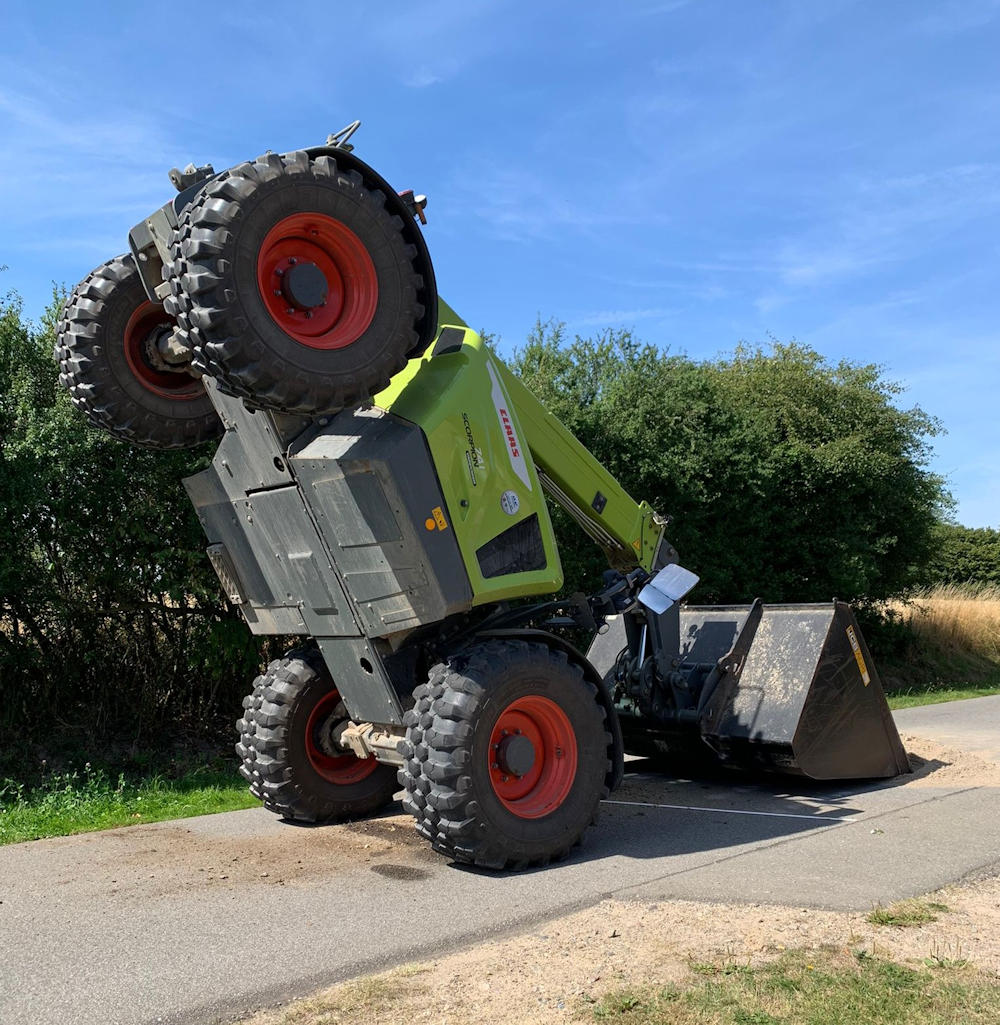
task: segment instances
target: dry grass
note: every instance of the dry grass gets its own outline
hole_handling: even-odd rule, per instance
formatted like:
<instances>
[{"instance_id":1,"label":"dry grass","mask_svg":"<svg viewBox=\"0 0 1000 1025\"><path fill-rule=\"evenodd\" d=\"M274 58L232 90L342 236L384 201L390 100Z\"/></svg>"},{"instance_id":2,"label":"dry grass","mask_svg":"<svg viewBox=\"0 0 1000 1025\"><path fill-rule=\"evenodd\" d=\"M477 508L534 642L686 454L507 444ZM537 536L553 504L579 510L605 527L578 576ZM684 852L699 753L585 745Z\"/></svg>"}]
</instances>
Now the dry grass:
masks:
<instances>
[{"instance_id":1,"label":"dry grass","mask_svg":"<svg viewBox=\"0 0 1000 1025\"><path fill-rule=\"evenodd\" d=\"M915 595L911 601L893 606L913 632L917 641L931 647L957 653L977 655L992 662L1000 663L1000 587L993 585L942 585Z\"/></svg>"}]
</instances>

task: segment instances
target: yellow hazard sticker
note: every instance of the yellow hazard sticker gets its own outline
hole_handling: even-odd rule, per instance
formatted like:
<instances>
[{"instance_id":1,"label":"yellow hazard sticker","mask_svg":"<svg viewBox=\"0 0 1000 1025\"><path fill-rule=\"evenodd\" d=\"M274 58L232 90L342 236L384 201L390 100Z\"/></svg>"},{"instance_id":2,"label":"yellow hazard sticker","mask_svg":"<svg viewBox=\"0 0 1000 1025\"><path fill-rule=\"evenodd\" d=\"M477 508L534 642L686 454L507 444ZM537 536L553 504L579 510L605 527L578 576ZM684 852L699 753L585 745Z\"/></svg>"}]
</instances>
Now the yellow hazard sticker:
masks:
<instances>
[{"instance_id":1,"label":"yellow hazard sticker","mask_svg":"<svg viewBox=\"0 0 1000 1025\"><path fill-rule=\"evenodd\" d=\"M448 525L447 521L444 515L442 507L435 507L432 511L432 515L436 525L437 529L442 531L447 529Z\"/></svg>"},{"instance_id":2,"label":"yellow hazard sticker","mask_svg":"<svg viewBox=\"0 0 1000 1025\"><path fill-rule=\"evenodd\" d=\"M846 632L865 686L870 684L871 678L866 666L855 631L852 626L848 626Z\"/></svg>"},{"instance_id":3,"label":"yellow hazard sticker","mask_svg":"<svg viewBox=\"0 0 1000 1025\"><path fill-rule=\"evenodd\" d=\"M637 539L632 542L633 548L638 552L641 548L641 539Z\"/></svg>"}]
</instances>

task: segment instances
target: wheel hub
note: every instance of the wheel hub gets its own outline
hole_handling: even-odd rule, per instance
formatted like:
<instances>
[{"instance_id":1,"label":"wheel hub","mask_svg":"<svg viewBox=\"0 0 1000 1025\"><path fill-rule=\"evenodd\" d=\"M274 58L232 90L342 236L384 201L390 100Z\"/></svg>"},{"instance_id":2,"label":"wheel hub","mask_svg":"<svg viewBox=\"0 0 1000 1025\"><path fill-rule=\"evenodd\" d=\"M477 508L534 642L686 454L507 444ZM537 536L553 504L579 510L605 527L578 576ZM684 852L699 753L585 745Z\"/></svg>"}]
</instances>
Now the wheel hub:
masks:
<instances>
[{"instance_id":1,"label":"wheel hub","mask_svg":"<svg viewBox=\"0 0 1000 1025\"><path fill-rule=\"evenodd\" d=\"M577 768L577 747L573 724L564 709L548 697L537 694L527 694L511 702L500 714L491 731L488 761L489 781L495 794L505 808L519 818L532 819L544 817L559 807L572 790Z\"/></svg>"},{"instance_id":2,"label":"wheel hub","mask_svg":"<svg viewBox=\"0 0 1000 1025\"><path fill-rule=\"evenodd\" d=\"M345 705L341 700L338 691L333 690L318 702L310 714L305 730L305 744L306 754L313 769L327 782L342 785L354 784L368 777L378 769L378 763L375 758L359 759L352 753L344 749L340 742L343 731L350 722Z\"/></svg>"},{"instance_id":3,"label":"wheel hub","mask_svg":"<svg viewBox=\"0 0 1000 1025\"><path fill-rule=\"evenodd\" d=\"M502 770L520 778L530 772L534 765L536 756L535 747L528 737L520 733L506 736L500 743L498 751L498 761Z\"/></svg>"},{"instance_id":4,"label":"wheel hub","mask_svg":"<svg viewBox=\"0 0 1000 1025\"><path fill-rule=\"evenodd\" d=\"M271 318L287 335L308 348L334 350L347 347L359 339L372 323L378 304L379 289L378 278L371 256L362 240L343 223L320 213L301 212L282 219L273 226L262 242L257 259L257 278L260 295Z\"/></svg>"},{"instance_id":5,"label":"wheel hub","mask_svg":"<svg viewBox=\"0 0 1000 1025\"><path fill-rule=\"evenodd\" d=\"M291 305L300 310L311 310L321 307L326 303L329 291L328 281L319 266L312 262L298 262L292 259L288 268L282 275L281 291Z\"/></svg>"},{"instance_id":6,"label":"wheel hub","mask_svg":"<svg viewBox=\"0 0 1000 1025\"><path fill-rule=\"evenodd\" d=\"M144 300L133 312L125 327L122 340L126 361L135 379L147 390L161 397L181 401L190 401L204 394L203 384L188 372L188 366L166 360L164 350L171 351L166 344L177 327L172 317L166 313L161 305Z\"/></svg>"}]
</instances>

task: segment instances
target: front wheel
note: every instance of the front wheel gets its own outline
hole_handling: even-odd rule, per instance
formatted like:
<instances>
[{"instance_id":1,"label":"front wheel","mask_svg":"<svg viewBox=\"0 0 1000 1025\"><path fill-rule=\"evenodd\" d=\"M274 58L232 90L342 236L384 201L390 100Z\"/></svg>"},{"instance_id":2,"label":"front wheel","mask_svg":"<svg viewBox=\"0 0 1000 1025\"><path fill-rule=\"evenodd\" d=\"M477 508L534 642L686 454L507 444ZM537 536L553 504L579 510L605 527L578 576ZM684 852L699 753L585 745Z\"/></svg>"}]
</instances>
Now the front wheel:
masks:
<instances>
[{"instance_id":1,"label":"front wheel","mask_svg":"<svg viewBox=\"0 0 1000 1025\"><path fill-rule=\"evenodd\" d=\"M395 769L371 758L361 759L338 744L339 730L351 720L319 651L300 648L271 663L265 673L255 678L253 692L244 699L244 715L236 724L240 739L235 749L242 759L241 774L248 780L251 792L271 811L291 821L326 822L372 814L390 802L396 789Z\"/></svg>"},{"instance_id":2,"label":"front wheel","mask_svg":"<svg viewBox=\"0 0 1000 1025\"><path fill-rule=\"evenodd\" d=\"M415 817L417 829L436 849L460 862L498 869L541 865L565 856L595 819L610 780L612 739L596 689L564 653L537 643L492 640L473 646L432 669L428 682L415 690L416 705L407 715L406 762L398 777L405 790L404 807Z\"/></svg>"}]
</instances>

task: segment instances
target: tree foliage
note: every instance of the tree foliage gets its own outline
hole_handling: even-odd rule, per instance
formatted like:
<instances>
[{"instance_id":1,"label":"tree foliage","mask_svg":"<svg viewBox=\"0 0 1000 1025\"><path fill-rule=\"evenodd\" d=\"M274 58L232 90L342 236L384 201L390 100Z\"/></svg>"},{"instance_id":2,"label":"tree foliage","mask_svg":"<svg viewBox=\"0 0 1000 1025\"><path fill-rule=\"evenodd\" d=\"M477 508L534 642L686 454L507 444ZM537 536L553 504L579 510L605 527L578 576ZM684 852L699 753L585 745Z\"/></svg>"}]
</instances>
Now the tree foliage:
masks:
<instances>
[{"instance_id":1,"label":"tree foliage","mask_svg":"<svg viewBox=\"0 0 1000 1025\"><path fill-rule=\"evenodd\" d=\"M949 501L940 478L928 470L929 441L938 431L938 423L918 408L898 408L899 386L885 379L879 366L829 362L805 345L776 343L768 350L742 347L729 357L700 363L638 342L628 331L607 331L593 339L567 340L561 324L539 324L512 362L526 383L629 490L672 518L668 534L686 564L703 578L695 597L710 602L745 601L757 596L773 601L881 599L919 582L939 517ZM561 546L570 587L590 587L601 562L566 522L559 519Z\"/></svg>"},{"instance_id":2,"label":"tree foliage","mask_svg":"<svg viewBox=\"0 0 1000 1025\"><path fill-rule=\"evenodd\" d=\"M927 585L944 584L962 584L967 583L1000 585L1000 530L989 528L970 528L946 521L937 526L934 536L934 546L926 567L926 581Z\"/></svg>"},{"instance_id":3,"label":"tree foliage","mask_svg":"<svg viewBox=\"0 0 1000 1025\"><path fill-rule=\"evenodd\" d=\"M206 464L207 452L159 453L135 449L87 426L58 383L52 352L58 296L38 327L25 322L19 300L12 295L0 302L0 678L3 682L0 730L39 737L54 729L143 736L180 718L197 719L222 704L231 712L258 659L244 624L223 603L217 581L205 558L202 532L181 485L181 478Z\"/></svg>"},{"instance_id":4,"label":"tree foliage","mask_svg":"<svg viewBox=\"0 0 1000 1025\"><path fill-rule=\"evenodd\" d=\"M938 425L918 409L899 409L899 391L874 365L832 364L802 345L776 345L769 351L743 348L728 358L701 363L639 343L626 331L568 342L560 325L540 325L512 361L516 372L633 493L674 518L668 535L703 582L695 596L705 601L854 599L887 597L922 579L919 569L940 539L936 526L946 499L941 480L927 470L928 444ZM97 740L125 734L144 741L170 724L231 715L259 661L260 650L235 612L226 606L204 551L203 536L180 481L206 464L209 450L162 454L135 449L87 426L59 385L51 356L57 301L37 326L28 323L15 295L0 301L0 721L0 743L76 730ZM592 590L600 580L603 557L566 518L557 516L568 587Z\"/></svg>"}]
</instances>

